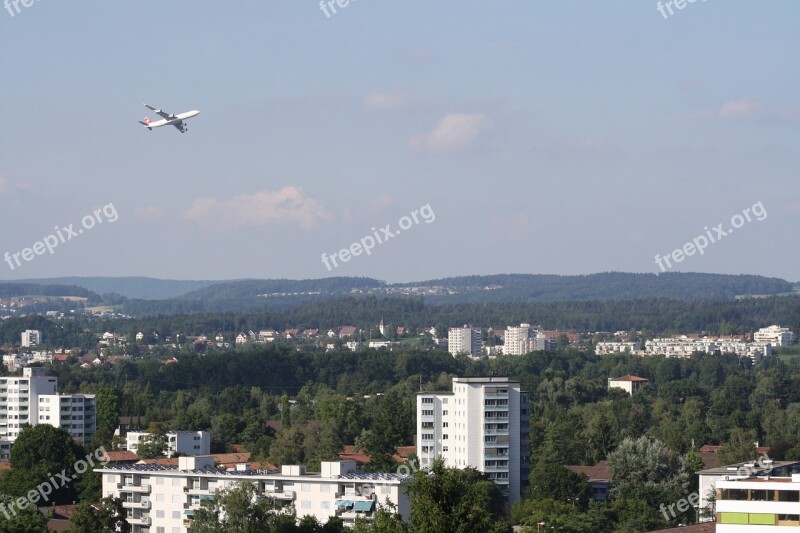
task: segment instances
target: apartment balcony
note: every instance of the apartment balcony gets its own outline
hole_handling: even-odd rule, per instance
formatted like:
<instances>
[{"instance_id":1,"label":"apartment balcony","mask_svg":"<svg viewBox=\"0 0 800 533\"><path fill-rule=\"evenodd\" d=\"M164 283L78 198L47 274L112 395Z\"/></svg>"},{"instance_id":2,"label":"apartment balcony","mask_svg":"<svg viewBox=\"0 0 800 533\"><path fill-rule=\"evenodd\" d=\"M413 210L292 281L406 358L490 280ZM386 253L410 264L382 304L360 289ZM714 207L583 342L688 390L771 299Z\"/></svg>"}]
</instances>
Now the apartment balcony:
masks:
<instances>
[{"instance_id":1,"label":"apartment balcony","mask_svg":"<svg viewBox=\"0 0 800 533\"><path fill-rule=\"evenodd\" d=\"M494 435L492 436L503 435L508 436L509 434L509 430L510 429L507 428L503 429L484 429L484 434L487 435Z\"/></svg>"},{"instance_id":2,"label":"apartment balcony","mask_svg":"<svg viewBox=\"0 0 800 533\"><path fill-rule=\"evenodd\" d=\"M149 484L145 484L135 485L131 483L126 482L124 483L118 483L117 488L122 492L150 493L151 487Z\"/></svg>"},{"instance_id":3,"label":"apartment balcony","mask_svg":"<svg viewBox=\"0 0 800 533\"><path fill-rule=\"evenodd\" d=\"M143 501L139 502L131 501L123 501L122 504L123 508L134 509L151 509L151 501Z\"/></svg>"},{"instance_id":4,"label":"apartment balcony","mask_svg":"<svg viewBox=\"0 0 800 533\"><path fill-rule=\"evenodd\" d=\"M270 491L268 490L264 492L264 496L275 499L280 500L294 500L295 496L295 491L291 490L281 491Z\"/></svg>"},{"instance_id":5,"label":"apartment balcony","mask_svg":"<svg viewBox=\"0 0 800 533\"><path fill-rule=\"evenodd\" d=\"M138 517L138 518L129 517L125 520L131 525L149 526L151 522L151 518L148 516Z\"/></svg>"},{"instance_id":6,"label":"apartment balcony","mask_svg":"<svg viewBox=\"0 0 800 533\"><path fill-rule=\"evenodd\" d=\"M194 487L184 487L184 492L191 496L201 496L206 495L204 496L213 495L213 491L208 488Z\"/></svg>"}]
</instances>

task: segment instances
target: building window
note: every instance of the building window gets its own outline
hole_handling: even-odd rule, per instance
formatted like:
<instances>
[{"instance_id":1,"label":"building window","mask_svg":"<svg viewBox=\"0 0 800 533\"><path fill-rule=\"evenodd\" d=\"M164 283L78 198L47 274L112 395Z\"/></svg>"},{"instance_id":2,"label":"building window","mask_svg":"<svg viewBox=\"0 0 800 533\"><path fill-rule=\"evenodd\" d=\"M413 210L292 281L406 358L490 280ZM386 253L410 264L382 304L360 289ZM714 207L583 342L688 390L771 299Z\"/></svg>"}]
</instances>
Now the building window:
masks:
<instances>
[{"instance_id":1,"label":"building window","mask_svg":"<svg viewBox=\"0 0 800 533\"><path fill-rule=\"evenodd\" d=\"M310 509L312 505L310 500L302 500L301 503L301 509Z\"/></svg>"},{"instance_id":2,"label":"building window","mask_svg":"<svg viewBox=\"0 0 800 533\"><path fill-rule=\"evenodd\" d=\"M422 412L422 416L434 416L434 411L432 410L423 410Z\"/></svg>"},{"instance_id":3,"label":"building window","mask_svg":"<svg viewBox=\"0 0 800 533\"><path fill-rule=\"evenodd\" d=\"M449 422L443 422L442 425L443 428L447 428L449 424L447 423Z\"/></svg>"},{"instance_id":4,"label":"building window","mask_svg":"<svg viewBox=\"0 0 800 533\"><path fill-rule=\"evenodd\" d=\"M448 434L443 434L442 437L443 440L448 440Z\"/></svg>"},{"instance_id":5,"label":"building window","mask_svg":"<svg viewBox=\"0 0 800 533\"><path fill-rule=\"evenodd\" d=\"M161 510L157 510L156 513L156 518L164 518L165 516L165 511Z\"/></svg>"},{"instance_id":6,"label":"building window","mask_svg":"<svg viewBox=\"0 0 800 533\"><path fill-rule=\"evenodd\" d=\"M443 410L442 415L442 416L446 416L448 415L448 411L447 410Z\"/></svg>"},{"instance_id":7,"label":"building window","mask_svg":"<svg viewBox=\"0 0 800 533\"><path fill-rule=\"evenodd\" d=\"M172 511L172 519L180 519L181 517L181 512L179 511Z\"/></svg>"},{"instance_id":8,"label":"building window","mask_svg":"<svg viewBox=\"0 0 800 533\"><path fill-rule=\"evenodd\" d=\"M432 404L434 403L434 399L431 397L423 397L421 401L421 403L426 404Z\"/></svg>"},{"instance_id":9,"label":"building window","mask_svg":"<svg viewBox=\"0 0 800 533\"><path fill-rule=\"evenodd\" d=\"M447 446L443 446L442 450L443 452L447 452L449 451L449 447Z\"/></svg>"}]
</instances>

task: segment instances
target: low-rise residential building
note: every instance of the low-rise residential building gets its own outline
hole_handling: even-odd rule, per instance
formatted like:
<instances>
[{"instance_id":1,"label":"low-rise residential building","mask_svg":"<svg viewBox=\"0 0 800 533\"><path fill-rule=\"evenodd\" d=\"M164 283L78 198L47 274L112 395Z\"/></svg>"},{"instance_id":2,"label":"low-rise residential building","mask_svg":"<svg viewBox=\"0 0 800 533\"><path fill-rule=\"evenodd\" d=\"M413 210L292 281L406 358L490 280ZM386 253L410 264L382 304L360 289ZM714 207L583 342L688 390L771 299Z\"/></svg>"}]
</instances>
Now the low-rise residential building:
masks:
<instances>
[{"instance_id":1,"label":"low-rise residential building","mask_svg":"<svg viewBox=\"0 0 800 533\"><path fill-rule=\"evenodd\" d=\"M188 456L207 455L210 453L210 447L211 437L209 432L205 431L167 431L164 436L165 443L167 444L167 456L171 457L177 454ZM154 437L153 433L134 431L128 431L126 437L126 449L133 452L137 452L140 444Z\"/></svg>"},{"instance_id":2,"label":"low-rise residential building","mask_svg":"<svg viewBox=\"0 0 800 533\"><path fill-rule=\"evenodd\" d=\"M698 472L699 496L699 509L706 509L712 502L717 490L721 488L721 483L757 478L790 477L800 473L800 461L772 461L765 454L757 461L745 462L706 469ZM715 510L719 512L719 506Z\"/></svg>"},{"instance_id":3,"label":"low-rise residential building","mask_svg":"<svg viewBox=\"0 0 800 533\"><path fill-rule=\"evenodd\" d=\"M178 465L109 465L95 470L102 474L102 495L121 498L133 533L188 533L194 514L203 500L213 498L217 490L229 489L241 482L251 482L259 495L274 499L283 509L275 512L295 513L298 519L310 515L323 523L336 515L347 525L353 526L356 517L372 519L379 503L389 500L404 519L409 517L410 507L405 488L411 477L403 474L358 473L354 461L322 462L320 473L310 473L302 466L283 465L280 471L247 469L245 465L238 465L234 471L215 468L213 457L199 456L195 457L180 457Z\"/></svg>"},{"instance_id":4,"label":"low-rise residential building","mask_svg":"<svg viewBox=\"0 0 800 533\"><path fill-rule=\"evenodd\" d=\"M607 342L598 342L595 346L595 351L596 355L606 355L618 353L627 353L636 354L641 351L641 346L640 342L627 342L609 341Z\"/></svg>"},{"instance_id":5,"label":"low-rise residential building","mask_svg":"<svg viewBox=\"0 0 800 533\"><path fill-rule=\"evenodd\" d=\"M767 476L739 479L721 480L716 483L715 499L716 533L779 533L800 530L800 473L784 477Z\"/></svg>"},{"instance_id":6,"label":"low-rise residential building","mask_svg":"<svg viewBox=\"0 0 800 533\"><path fill-rule=\"evenodd\" d=\"M788 328L783 328L778 325L773 325L760 329L754 333L753 338L755 342L768 343L774 346L786 346L794 344L795 338L794 333Z\"/></svg>"},{"instance_id":7,"label":"low-rise residential building","mask_svg":"<svg viewBox=\"0 0 800 533\"><path fill-rule=\"evenodd\" d=\"M638 391L641 386L649 382L649 379L631 375L626 375L614 378L608 378L608 388L619 388L624 390L631 395Z\"/></svg>"}]
</instances>

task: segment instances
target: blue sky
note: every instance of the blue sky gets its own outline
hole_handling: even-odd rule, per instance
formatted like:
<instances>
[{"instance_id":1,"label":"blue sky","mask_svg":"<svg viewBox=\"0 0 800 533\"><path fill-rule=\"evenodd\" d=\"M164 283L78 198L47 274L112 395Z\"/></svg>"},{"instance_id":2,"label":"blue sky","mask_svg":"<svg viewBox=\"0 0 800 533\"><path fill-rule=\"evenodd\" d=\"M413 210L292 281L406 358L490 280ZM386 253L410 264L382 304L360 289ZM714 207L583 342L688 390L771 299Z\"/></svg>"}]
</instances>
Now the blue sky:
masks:
<instances>
[{"instance_id":1,"label":"blue sky","mask_svg":"<svg viewBox=\"0 0 800 533\"><path fill-rule=\"evenodd\" d=\"M665 255L760 201L767 214L673 267L682 271L759 274L797 280L800 150L798 2L790 1L698 0L665 19L651 0L514 2L355 0L328 18L314 0L60 2L39 0L13 16L0 10L3 127L0 139L0 254L17 253L111 202L119 216L16 266L0 263L1 279L78 275L143 275L176 279L309 278L339 275L408 281L466 274L515 273L577 274L608 270L658 273L655 254ZM328 272L320 258L332 254L427 204L436 221L416 224L396 237ZM149 132L136 123L146 115L143 101L172 112L200 109L186 134L164 128Z\"/></svg>"}]
</instances>

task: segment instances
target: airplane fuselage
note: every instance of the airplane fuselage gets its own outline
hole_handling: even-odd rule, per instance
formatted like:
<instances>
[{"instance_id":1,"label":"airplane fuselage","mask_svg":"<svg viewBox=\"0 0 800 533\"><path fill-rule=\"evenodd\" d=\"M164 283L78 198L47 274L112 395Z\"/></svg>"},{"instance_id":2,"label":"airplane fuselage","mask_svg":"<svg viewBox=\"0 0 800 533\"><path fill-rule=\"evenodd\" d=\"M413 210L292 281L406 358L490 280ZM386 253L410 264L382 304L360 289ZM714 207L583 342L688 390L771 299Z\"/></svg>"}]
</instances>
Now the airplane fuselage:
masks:
<instances>
[{"instance_id":1,"label":"airplane fuselage","mask_svg":"<svg viewBox=\"0 0 800 533\"><path fill-rule=\"evenodd\" d=\"M173 115L146 104L144 105L161 116L162 120L154 121L149 118L146 118L140 122L143 126L151 130L155 128L172 125L181 131L182 133L186 131L185 121L199 115L199 110L193 110L178 114Z\"/></svg>"}]
</instances>

